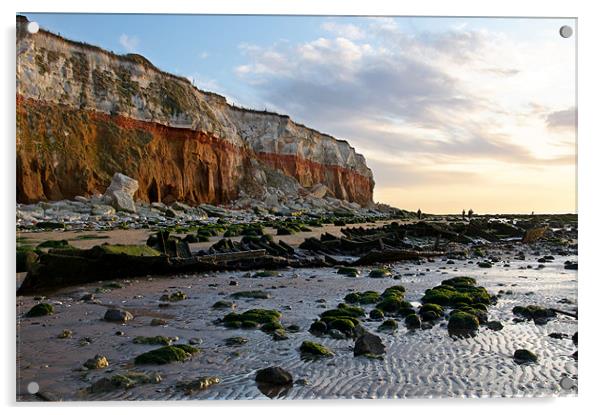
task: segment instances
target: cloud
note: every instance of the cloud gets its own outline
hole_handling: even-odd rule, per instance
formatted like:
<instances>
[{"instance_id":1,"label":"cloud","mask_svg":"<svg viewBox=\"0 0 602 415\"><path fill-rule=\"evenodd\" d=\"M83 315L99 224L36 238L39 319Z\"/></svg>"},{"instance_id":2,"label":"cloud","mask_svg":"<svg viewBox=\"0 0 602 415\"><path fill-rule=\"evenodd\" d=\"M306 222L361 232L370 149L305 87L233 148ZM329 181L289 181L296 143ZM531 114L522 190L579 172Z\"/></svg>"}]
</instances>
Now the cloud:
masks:
<instances>
[{"instance_id":1,"label":"cloud","mask_svg":"<svg viewBox=\"0 0 602 415\"><path fill-rule=\"evenodd\" d=\"M391 181L410 186L432 182L484 183L492 171L517 183L521 181L518 173L574 164L574 152L545 131L574 125L574 110L552 112L551 108L562 108L557 97L571 97L564 92L552 93L564 72L549 62L561 62L555 45L542 46L517 43L501 33L470 29L463 25L437 32L403 32L394 18L369 18L355 24L342 24L329 21L322 24L323 34L315 39L299 43L280 43L265 47L246 44L240 46L246 61L235 69L236 75L250 86L263 107L291 115L293 119L349 141L366 156L374 172L376 183L386 185Z\"/></svg>"},{"instance_id":2,"label":"cloud","mask_svg":"<svg viewBox=\"0 0 602 415\"><path fill-rule=\"evenodd\" d=\"M136 36L132 36L125 34L121 34L119 38L119 42L122 47L129 53L137 52L137 48L139 44L139 40Z\"/></svg>"},{"instance_id":3,"label":"cloud","mask_svg":"<svg viewBox=\"0 0 602 415\"><path fill-rule=\"evenodd\" d=\"M201 51L203 52L199 53L199 58L205 60L203 59L207 59L209 57L209 53L205 51Z\"/></svg>"},{"instance_id":4,"label":"cloud","mask_svg":"<svg viewBox=\"0 0 602 415\"><path fill-rule=\"evenodd\" d=\"M353 24L344 24L332 22L326 22L321 25L321 28L324 30L330 32L338 36L353 40L361 39L365 37L365 32L359 27Z\"/></svg>"},{"instance_id":5,"label":"cloud","mask_svg":"<svg viewBox=\"0 0 602 415\"><path fill-rule=\"evenodd\" d=\"M557 111L547 114L546 119L546 124L549 129L555 130L568 129L573 130L576 126L576 118L577 112L575 107L571 107L564 110Z\"/></svg>"}]
</instances>

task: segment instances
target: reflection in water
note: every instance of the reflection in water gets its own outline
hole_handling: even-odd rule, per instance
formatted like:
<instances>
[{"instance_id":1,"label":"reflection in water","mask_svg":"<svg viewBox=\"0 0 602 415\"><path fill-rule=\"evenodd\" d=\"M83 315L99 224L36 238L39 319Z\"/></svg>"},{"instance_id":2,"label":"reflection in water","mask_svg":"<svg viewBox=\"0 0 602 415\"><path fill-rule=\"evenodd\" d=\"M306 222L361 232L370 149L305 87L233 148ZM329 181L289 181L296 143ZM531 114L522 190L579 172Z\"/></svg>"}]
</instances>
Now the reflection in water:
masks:
<instances>
[{"instance_id":1,"label":"reflection in water","mask_svg":"<svg viewBox=\"0 0 602 415\"><path fill-rule=\"evenodd\" d=\"M277 385L260 382L257 382L257 386L260 391L266 396L272 399L277 398L283 398L287 395L291 388L291 385Z\"/></svg>"}]
</instances>

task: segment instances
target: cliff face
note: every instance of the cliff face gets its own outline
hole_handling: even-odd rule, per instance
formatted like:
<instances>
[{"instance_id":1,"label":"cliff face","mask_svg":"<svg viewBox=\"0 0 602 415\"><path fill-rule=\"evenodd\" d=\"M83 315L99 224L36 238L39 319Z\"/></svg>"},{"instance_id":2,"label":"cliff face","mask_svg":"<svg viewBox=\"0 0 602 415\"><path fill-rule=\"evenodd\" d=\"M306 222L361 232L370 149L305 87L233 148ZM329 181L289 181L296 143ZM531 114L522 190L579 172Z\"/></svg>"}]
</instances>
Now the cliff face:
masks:
<instances>
[{"instance_id":1,"label":"cliff face","mask_svg":"<svg viewBox=\"0 0 602 415\"><path fill-rule=\"evenodd\" d=\"M259 196L270 183L265 182L270 174L259 174L274 169L294 178L305 188L322 182L336 197L366 206L372 203L373 178L364 158L347 143L293 122L286 116L234 107L219 95L198 90L188 80L160 71L140 55L116 55L96 47L67 40L46 31L30 34L26 31L26 19L17 18L17 198L20 203L61 199L104 191L114 172L121 172L138 180L140 185L136 198L146 201L185 201L189 203L224 203L235 199L241 191Z\"/></svg>"}]
</instances>

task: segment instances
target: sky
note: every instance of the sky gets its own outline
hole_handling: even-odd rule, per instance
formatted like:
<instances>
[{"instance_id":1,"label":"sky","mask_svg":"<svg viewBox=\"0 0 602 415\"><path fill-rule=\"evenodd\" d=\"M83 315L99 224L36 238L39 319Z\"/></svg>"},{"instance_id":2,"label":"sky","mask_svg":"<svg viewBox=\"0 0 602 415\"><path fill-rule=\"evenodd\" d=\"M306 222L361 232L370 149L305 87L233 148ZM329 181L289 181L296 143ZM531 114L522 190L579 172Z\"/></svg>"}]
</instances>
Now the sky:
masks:
<instances>
[{"instance_id":1,"label":"sky","mask_svg":"<svg viewBox=\"0 0 602 415\"><path fill-rule=\"evenodd\" d=\"M91 43L118 53L140 53L161 69L189 78L199 88L217 92L236 105L288 114L293 120L345 140L365 157L376 181L374 200L405 209L436 213L454 213L472 209L478 213L576 213L576 35L565 39L558 34L564 24L576 29L575 19L280 16L53 14L26 14L46 29L72 39Z\"/></svg>"}]
</instances>

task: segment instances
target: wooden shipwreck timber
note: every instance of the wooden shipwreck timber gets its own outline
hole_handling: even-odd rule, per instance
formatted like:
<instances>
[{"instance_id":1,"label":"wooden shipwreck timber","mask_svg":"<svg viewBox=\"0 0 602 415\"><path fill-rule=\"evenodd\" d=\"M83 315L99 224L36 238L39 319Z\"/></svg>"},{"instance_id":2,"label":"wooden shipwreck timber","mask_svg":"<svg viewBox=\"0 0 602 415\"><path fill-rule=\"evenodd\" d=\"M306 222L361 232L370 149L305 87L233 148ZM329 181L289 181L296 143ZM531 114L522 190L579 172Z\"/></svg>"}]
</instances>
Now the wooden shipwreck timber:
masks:
<instances>
[{"instance_id":1,"label":"wooden shipwreck timber","mask_svg":"<svg viewBox=\"0 0 602 415\"><path fill-rule=\"evenodd\" d=\"M324 232L319 238L313 237L307 238L297 249L280 240L276 242L271 235L243 236L239 242L225 237L212 245L208 250L192 254L188 242L165 231L160 231L148 238L146 245L112 245L106 244L87 249L79 249L69 246L50 249L46 252L38 251L36 259L29 265L27 275L16 294L27 295L62 287L100 281L151 275L161 276L222 271L320 267L341 267L375 265L407 260L412 261L443 255L451 257L466 254L457 252L458 245L473 243L477 240L496 242L501 238L516 237L517 242L527 235L531 241L534 232L510 225L480 226L473 224L448 225L423 222L401 225L394 222L377 228L349 227L341 229L343 236L339 237ZM543 238L546 229L536 233Z\"/></svg>"}]
</instances>

